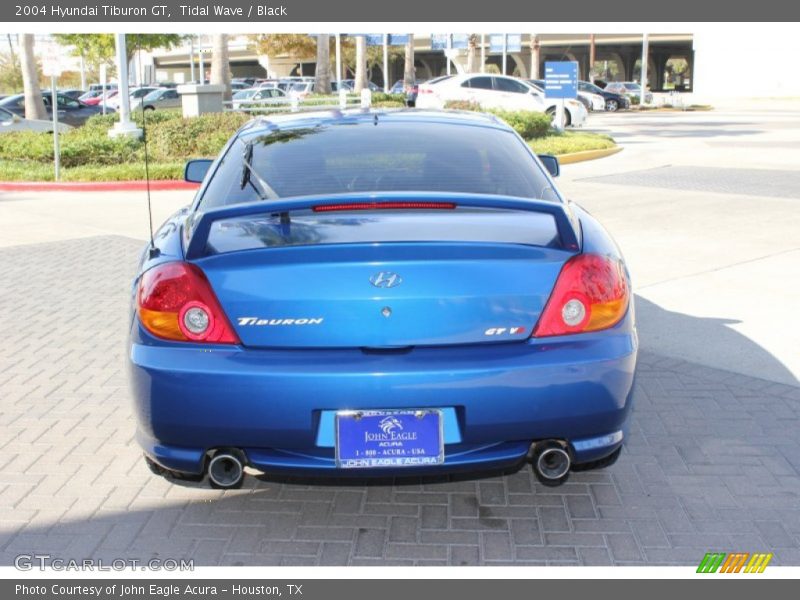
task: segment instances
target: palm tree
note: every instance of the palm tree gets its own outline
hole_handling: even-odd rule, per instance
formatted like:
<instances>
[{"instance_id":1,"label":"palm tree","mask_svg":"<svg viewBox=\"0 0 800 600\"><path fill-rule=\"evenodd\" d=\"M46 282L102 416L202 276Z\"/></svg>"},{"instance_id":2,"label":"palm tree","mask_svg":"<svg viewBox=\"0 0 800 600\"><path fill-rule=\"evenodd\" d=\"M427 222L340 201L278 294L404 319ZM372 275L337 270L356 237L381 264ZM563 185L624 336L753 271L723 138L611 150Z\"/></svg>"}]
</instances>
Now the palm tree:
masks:
<instances>
[{"instance_id":1,"label":"palm tree","mask_svg":"<svg viewBox=\"0 0 800 600\"><path fill-rule=\"evenodd\" d=\"M404 85L407 89L411 87L416 83L415 64L414 34L408 34L408 39L405 48L404 75Z\"/></svg>"},{"instance_id":2,"label":"palm tree","mask_svg":"<svg viewBox=\"0 0 800 600\"><path fill-rule=\"evenodd\" d=\"M331 88L330 51L330 36L327 34L317 34L316 46L317 50L316 57L315 86L315 92L322 94L331 94Z\"/></svg>"},{"instance_id":3,"label":"palm tree","mask_svg":"<svg viewBox=\"0 0 800 600\"><path fill-rule=\"evenodd\" d=\"M224 100L231 100L230 74L230 65L228 49L228 34L214 34L212 37L212 58L210 83L213 85L225 85Z\"/></svg>"},{"instance_id":4,"label":"palm tree","mask_svg":"<svg viewBox=\"0 0 800 600\"><path fill-rule=\"evenodd\" d=\"M34 53L34 38L33 34L21 34L20 47L20 59L23 81L23 88L25 100L25 116L29 119L35 119L46 120L48 116L43 100L39 83L37 65Z\"/></svg>"},{"instance_id":5,"label":"palm tree","mask_svg":"<svg viewBox=\"0 0 800 600\"><path fill-rule=\"evenodd\" d=\"M367 55L366 38L363 34L356 36L356 58L355 81L355 92L360 93L362 89L368 89L367 74Z\"/></svg>"},{"instance_id":6,"label":"palm tree","mask_svg":"<svg viewBox=\"0 0 800 600\"><path fill-rule=\"evenodd\" d=\"M466 71L469 73L475 73L479 71L478 65L477 52L480 36L477 34L470 34L468 38L467 59Z\"/></svg>"},{"instance_id":7,"label":"palm tree","mask_svg":"<svg viewBox=\"0 0 800 600\"><path fill-rule=\"evenodd\" d=\"M540 79L540 40L538 34L530 34L531 58L531 64L530 77L533 79Z\"/></svg>"}]
</instances>

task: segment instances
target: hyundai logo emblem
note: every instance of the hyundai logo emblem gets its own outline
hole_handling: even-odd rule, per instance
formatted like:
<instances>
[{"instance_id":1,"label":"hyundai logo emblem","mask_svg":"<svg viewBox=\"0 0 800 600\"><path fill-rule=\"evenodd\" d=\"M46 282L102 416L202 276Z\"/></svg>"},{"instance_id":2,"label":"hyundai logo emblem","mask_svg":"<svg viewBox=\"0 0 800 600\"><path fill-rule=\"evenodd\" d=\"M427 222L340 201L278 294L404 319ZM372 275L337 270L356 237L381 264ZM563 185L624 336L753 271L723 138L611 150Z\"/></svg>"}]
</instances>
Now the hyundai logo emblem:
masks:
<instances>
[{"instance_id":1,"label":"hyundai logo emblem","mask_svg":"<svg viewBox=\"0 0 800 600\"><path fill-rule=\"evenodd\" d=\"M379 272L370 277L369 281L374 286L380 288L390 288L398 286L402 283L402 278L394 272Z\"/></svg>"}]
</instances>

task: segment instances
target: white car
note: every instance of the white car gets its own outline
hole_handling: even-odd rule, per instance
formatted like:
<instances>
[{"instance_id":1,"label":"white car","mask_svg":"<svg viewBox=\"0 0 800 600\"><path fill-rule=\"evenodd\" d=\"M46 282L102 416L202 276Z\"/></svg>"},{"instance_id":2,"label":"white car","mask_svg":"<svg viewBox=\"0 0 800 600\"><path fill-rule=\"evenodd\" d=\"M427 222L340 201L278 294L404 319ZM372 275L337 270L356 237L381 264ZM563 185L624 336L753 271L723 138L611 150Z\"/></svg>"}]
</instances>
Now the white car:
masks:
<instances>
[{"instance_id":1,"label":"white car","mask_svg":"<svg viewBox=\"0 0 800 600\"><path fill-rule=\"evenodd\" d=\"M53 132L53 123L49 120L34 120L21 117L3 108L0 108L0 133L7 133L20 131ZM73 128L70 125L60 122L58 124L58 132L63 133Z\"/></svg>"},{"instance_id":2,"label":"white car","mask_svg":"<svg viewBox=\"0 0 800 600\"><path fill-rule=\"evenodd\" d=\"M555 117L557 104L556 100L546 99L542 91L526 81L511 76L481 74L464 74L441 77L419 85L419 91L416 102L416 108L426 108L443 109L448 101L467 101L474 102L487 109L498 109L515 111L522 110L545 112ZM574 100L565 100L564 126L579 126L585 123L588 112L581 102Z\"/></svg>"},{"instance_id":3,"label":"white car","mask_svg":"<svg viewBox=\"0 0 800 600\"><path fill-rule=\"evenodd\" d=\"M232 98L232 108L235 110L245 110L252 107L260 107L289 104L290 100L284 91L278 88L261 87L237 91Z\"/></svg>"}]
</instances>

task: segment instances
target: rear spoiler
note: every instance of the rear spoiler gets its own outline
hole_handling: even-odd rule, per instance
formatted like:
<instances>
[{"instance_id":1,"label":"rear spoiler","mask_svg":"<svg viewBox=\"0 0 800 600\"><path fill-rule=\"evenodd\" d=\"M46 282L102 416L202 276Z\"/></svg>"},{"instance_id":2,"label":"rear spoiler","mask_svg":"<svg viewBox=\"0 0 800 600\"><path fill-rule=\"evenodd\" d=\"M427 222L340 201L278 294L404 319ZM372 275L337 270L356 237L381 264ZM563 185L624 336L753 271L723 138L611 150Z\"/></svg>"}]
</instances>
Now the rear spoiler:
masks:
<instances>
[{"instance_id":1,"label":"rear spoiler","mask_svg":"<svg viewBox=\"0 0 800 600\"><path fill-rule=\"evenodd\" d=\"M378 194L368 193L306 196L272 201L268 200L227 206L193 214L187 220L184 231L185 257L188 261L205 257L207 242L212 225L217 221L254 215L288 213L293 211L311 209L328 205L376 205L401 202L448 203L460 207L474 207L526 211L549 214L553 216L558 230L561 247L566 250L580 250L580 229L566 203L505 196L455 193L392 192Z\"/></svg>"}]
</instances>

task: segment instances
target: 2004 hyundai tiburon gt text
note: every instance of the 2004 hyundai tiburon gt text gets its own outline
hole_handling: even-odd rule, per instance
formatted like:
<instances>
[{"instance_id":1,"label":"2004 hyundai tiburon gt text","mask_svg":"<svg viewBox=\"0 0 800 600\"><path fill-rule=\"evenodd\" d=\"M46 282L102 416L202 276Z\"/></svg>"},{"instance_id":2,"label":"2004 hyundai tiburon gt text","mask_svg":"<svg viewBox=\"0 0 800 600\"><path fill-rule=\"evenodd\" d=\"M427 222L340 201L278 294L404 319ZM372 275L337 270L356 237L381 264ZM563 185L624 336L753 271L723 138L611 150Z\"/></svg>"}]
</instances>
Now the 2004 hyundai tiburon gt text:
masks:
<instances>
[{"instance_id":1,"label":"2004 hyundai tiburon gt text","mask_svg":"<svg viewBox=\"0 0 800 600\"><path fill-rule=\"evenodd\" d=\"M620 451L631 401L638 346L629 277L619 249L597 221L577 205L563 199L552 182L560 167L553 156L536 156L512 129L494 117L472 113L401 110L316 113L253 120L240 129L214 161L190 161L185 178L202 183L193 204L167 220L143 255L133 287L134 304L129 353L138 424L137 437L153 472L176 477L207 478L217 488L241 486L245 466L267 473L394 476L513 467L529 459L540 481L554 485L565 481L572 465L601 466L614 462Z\"/></svg>"}]
</instances>

